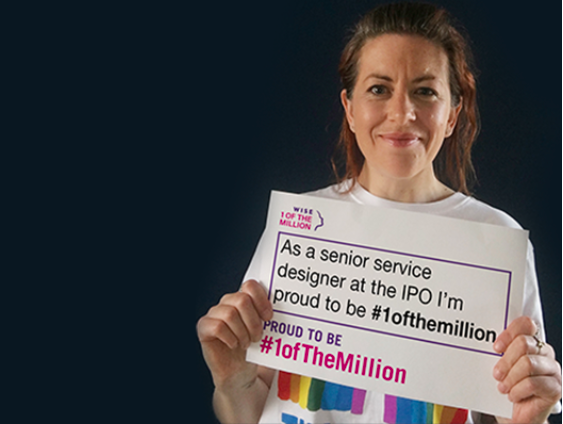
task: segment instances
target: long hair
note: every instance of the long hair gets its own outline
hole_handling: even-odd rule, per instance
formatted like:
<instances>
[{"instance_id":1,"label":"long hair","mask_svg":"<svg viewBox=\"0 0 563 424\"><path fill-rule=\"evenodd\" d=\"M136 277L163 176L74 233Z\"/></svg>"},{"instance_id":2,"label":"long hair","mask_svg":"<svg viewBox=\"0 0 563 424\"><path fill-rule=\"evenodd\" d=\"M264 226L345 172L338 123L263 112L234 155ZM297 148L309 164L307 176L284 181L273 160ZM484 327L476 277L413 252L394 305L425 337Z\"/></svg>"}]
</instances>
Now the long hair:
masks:
<instances>
[{"instance_id":1,"label":"long hair","mask_svg":"<svg viewBox=\"0 0 563 424\"><path fill-rule=\"evenodd\" d=\"M451 136L445 139L444 143L433 163L435 173L438 179L455 190L470 195L470 187L476 178L471 159L471 149L479 131L479 118L476 100L476 84L472 64L472 55L465 37L455 28L448 12L434 5L422 3L395 3L377 7L366 14L357 24L341 55L339 70L342 86L346 91L348 99L352 96L358 73L358 62L362 48L367 41L383 34L400 34L421 36L444 49L449 61L449 82L453 105L457 106L462 103L456 126ZM358 146L355 135L351 130L344 113L340 136L332 162L333 169L338 183L348 179L352 180L351 189L357 181L364 164L365 159Z\"/></svg>"}]
</instances>

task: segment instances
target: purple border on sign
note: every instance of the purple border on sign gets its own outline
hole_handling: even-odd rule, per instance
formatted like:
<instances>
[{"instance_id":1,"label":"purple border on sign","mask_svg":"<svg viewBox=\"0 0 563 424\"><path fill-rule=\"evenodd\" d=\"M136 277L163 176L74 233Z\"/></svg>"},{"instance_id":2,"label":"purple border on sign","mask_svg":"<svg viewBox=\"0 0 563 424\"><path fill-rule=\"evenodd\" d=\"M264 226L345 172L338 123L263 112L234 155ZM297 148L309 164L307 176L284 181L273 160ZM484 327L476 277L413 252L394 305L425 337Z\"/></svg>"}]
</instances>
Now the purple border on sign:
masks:
<instances>
[{"instance_id":1,"label":"purple border on sign","mask_svg":"<svg viewBox=\"0 0 563 424\"><path fill-rule=\"evenodd\" d=\"M276 266L280 236L283 235L308 239L324 242L373 250L381 252L410 257L470 267L496 272L506 273L508 276L508 286L504 325L505 330L507 325L511 286L512 271L455 261L442 259L419 255L368 246L331 240L279 231L276 242L275 254L268 292L268 299L271 299L271 294ZM347 324L298 314L274 309L274 312L290 315L306 319L337 325L381 334L396 337L460 349L495 356L501 356L503 355L492 352L458 346L457 345L427 340L414 337L401 335L374 329Z\"/></svg>"}]
</instances>

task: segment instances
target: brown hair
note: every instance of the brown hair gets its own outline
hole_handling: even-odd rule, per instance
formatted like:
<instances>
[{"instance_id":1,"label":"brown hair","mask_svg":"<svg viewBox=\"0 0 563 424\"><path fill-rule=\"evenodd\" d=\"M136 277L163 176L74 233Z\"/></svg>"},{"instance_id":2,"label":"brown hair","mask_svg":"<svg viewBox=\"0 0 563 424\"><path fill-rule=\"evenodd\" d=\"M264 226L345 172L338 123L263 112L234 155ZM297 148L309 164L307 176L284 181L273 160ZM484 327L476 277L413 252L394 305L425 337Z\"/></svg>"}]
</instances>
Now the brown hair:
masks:
<instances>
[{"instance_id":1,"label":"brown hair","mask_svg":"<svg viewBox=\"0 0 563 424\"><path fill-rule=\"evenodd\" d=\"M389 33L421 36L444 49L449 60L449 82L453 105L458 106L461 100L462 106L456 126L451 136L446 139L433 164L437 178L455 190L469 195L469 188L475 177L474 170L471 160L471 149L479 130L479 120L476 99L476 87L474 75L471 68L472 58L467 41L454 26L451 18L447 11L431 4L419 3L395 3L377 7L366 14L356 26L342 53L339 66L339 72L342 84L347 93L347 97L351 99L358 72L358 62L361 50L367 40ZM344 113L339 141L332 161L332 165L338 182L349 179L355 184L364 164L364 158L359 148L354 134L351 130ZM338 169L342 167L342 157L345 161L343 173Z\"/></svg>"}]
</instances>

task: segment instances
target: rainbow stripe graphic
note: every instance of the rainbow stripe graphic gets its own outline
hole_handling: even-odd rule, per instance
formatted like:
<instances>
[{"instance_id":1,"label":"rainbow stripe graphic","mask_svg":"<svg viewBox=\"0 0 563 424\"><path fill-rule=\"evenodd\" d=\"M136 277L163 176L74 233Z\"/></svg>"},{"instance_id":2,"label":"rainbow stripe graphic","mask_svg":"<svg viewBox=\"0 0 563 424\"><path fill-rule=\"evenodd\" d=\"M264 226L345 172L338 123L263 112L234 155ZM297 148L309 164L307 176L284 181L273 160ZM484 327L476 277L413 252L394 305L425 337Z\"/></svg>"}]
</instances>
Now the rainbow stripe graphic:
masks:
<instances>
[{"instance_id":1,"label":"rainbow stripe graphic","mask_svg":"<svg viewBox=\"0 0 563 424\"><path fill-rule=\"evenodd\" d=\"M462 424L466 422L468 415L468 410L427 403L388 395L385 395L384 423L389 424L418 424L422 423L433 424Z\"/></svg>"},{"instance_id":2,"label":"rainbow stripe graphic","mask_svg":"<svg viewBox=\"0 0 563 424\"><path fill-rule=\"evenodd\" d=\"M278 398L282 400L289 400L300 405L302 409L307 409L311 411L316 411L320 409L325 410L349 411L353 414L359 415L363 414L366 391L361 389L357 389L324 381L309 377L302 376L281 371L279 371L278 378Z\"/></svg>"}]
</instances>

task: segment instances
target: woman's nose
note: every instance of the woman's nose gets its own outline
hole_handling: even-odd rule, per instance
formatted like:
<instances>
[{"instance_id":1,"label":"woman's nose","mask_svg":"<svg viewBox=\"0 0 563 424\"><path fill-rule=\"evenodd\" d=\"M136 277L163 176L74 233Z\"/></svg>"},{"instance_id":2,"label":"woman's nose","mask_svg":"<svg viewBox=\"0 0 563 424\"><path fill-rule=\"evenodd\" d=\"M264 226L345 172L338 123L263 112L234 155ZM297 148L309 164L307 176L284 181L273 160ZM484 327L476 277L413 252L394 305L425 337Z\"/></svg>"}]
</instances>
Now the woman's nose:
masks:
<instances>
[{"instance_id":1,"label":"woman's nose","mask_svg":"<svg viewBox=\"0 0 563 424\"><path fill-rule=\"evenodd\" d=\"M401 90L394 93L388 101L387 110L388 119L401 125L405 123L416 119L415 107L408 93Z\"/></svg>"}]
</instances>

